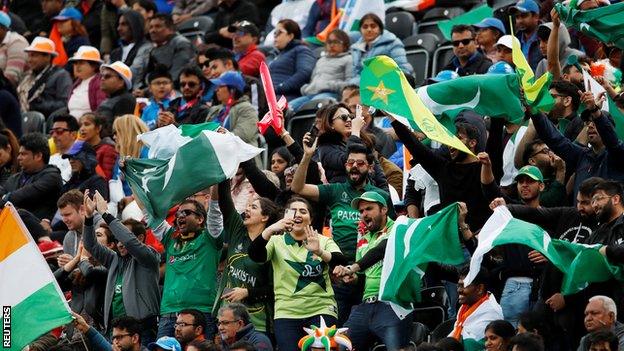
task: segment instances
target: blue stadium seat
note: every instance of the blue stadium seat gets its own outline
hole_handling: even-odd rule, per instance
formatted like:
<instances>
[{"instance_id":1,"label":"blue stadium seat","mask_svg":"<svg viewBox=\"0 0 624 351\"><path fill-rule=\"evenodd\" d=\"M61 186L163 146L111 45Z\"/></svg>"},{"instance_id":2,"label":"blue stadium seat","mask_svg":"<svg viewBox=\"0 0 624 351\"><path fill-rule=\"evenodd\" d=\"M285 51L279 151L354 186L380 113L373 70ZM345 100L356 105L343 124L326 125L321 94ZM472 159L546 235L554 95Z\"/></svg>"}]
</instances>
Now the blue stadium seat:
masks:
<instances>
[{"instance_id":1,"label":"blue stadium seat","mask_svg":"<svg viewBox=\"0 0 624 351\"><path fill-rule=\"evenodd\" d=\"M407 59L414 69L414 77L417 84L419 84L429 77L431 69L431 61L434 53L438 45L439 41L438 37L436 35L429 33L424 33L420 34L415 34L403 40L406 52Z\"/></svg>"},{"instance_id":2,"label":"blue stadium seat","mask_svg":"<svg viewBox=\"0 0 624 351\"><path fill-rule=\"evenodd\" d=\"M199 16L188 19L177 26L177 31L192 42L194 42L198 37L203 38L203 37L207 31L211 30L214 22L212 18L207 16Z\"/></svg>"},{"instance_id":3,"label":"blue stadium seat","mask_svg":"<svg viewBox=\"0 0 624 351\"><path fill-rule=\"evenodd\" d=\"M450 61L454 54L452 50L453 49L452 45L445 45L437 48L433 56L433 64L432 69L431 76L434 76L446 66Z\"/></svg>"},{"instance_id":4,"label":"blue stadium seat","mask_svg":"<svg viewBox=\"0 0 624 351\"><path fill-rule=\"evenodd\" d=\"M385 28L389 31L393 33L400 39L406 38L412 34L414 30L414 26L415 22L414 17L411 13L404 11L399 11L386 14L385 21Z\"/></svg>"}]
</instances>

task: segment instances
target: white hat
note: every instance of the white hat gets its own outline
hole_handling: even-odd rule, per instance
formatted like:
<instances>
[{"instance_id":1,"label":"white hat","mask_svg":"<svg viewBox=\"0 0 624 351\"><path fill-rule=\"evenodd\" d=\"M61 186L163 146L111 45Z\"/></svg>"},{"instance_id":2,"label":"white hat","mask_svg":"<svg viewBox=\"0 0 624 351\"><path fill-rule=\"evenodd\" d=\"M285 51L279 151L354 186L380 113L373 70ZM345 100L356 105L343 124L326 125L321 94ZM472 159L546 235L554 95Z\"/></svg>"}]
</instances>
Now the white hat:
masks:
<instances>
[{"instance_id":1,"label":"white hat","mask_svg":"<svg viewBox=\"0 0 624 351\"><path fill-rule=\"evenodd\" d=\"M37 52L42 53L49 54L53 56L57 56L56 48L54 42L47 38L38 36L34 38L30 45L23 50L26 52Z\"/></svg>"},{"instance_id":2,"label":"white hat","mask_svg":"<svg viewBox=\"0 0 624 351\"><path fill-rule=\"evenodd\" d=\"M516 41L519 46L519 40L511 35L505 35L501 37L500 37L496 44L496 46L497 46L501 45L513 50L513 44L512 46L513 41Z\"/></svg>"},{"instance_id":3,"label":"white hat","mask_svg":"<svg viewBox=\"0 0 624 351\"><path fill-rule=\"evenodd\" d=\"M128 90L132 89L132 73L129 67L119 60L109 65L105 64L101 66L100 70L107 68L112 70L116 72L124 81Z\"/></svg>"},{"instance_id":4,"label":"white hat","mask_svg":"<svg viewBox=\"0 0 624 351\"><path fill-rule=\"evenodd\" d=\"M101 59L100 52L95 47L83 45L85 46L79 46L78 50L74 54L68 61L75 61L79 60L96 62L103 63Z\"/></svg>"}]
</instances>

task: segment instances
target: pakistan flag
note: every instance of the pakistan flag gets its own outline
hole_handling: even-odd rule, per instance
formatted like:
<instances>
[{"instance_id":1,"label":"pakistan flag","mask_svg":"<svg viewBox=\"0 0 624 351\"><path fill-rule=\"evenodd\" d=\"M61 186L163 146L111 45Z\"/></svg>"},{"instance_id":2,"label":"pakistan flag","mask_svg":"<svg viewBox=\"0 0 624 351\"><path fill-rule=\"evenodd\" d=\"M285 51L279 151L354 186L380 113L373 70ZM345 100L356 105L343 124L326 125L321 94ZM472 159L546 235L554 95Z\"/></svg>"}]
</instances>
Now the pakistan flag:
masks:
<instances>
[{"instance_id":1,"label":"pakistan flag","mask_svg":"<svg viewBox=\"0 0 624 351\"><path fill-rule=\"evenodd\" d=\"M238 168L240 162L246 161L258 155L263 150L245 143L238 137L230 133L223 134L208 130L203 130L182 145L172 145L176 150L169 159L132 159L125 161L125 175L134 193L144 205L148 214L148 225L157 226L166 218L169 208L197 192L234 176Z\"/></svg>"}]
</instances>

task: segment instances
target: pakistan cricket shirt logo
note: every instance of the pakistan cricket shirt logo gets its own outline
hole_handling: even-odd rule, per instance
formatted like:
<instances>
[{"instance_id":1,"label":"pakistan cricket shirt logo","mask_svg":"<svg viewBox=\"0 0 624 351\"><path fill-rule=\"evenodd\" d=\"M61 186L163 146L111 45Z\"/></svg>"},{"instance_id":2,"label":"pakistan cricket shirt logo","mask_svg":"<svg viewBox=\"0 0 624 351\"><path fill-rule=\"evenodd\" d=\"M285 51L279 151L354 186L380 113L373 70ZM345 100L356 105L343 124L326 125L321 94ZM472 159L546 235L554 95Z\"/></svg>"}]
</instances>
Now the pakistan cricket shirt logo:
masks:
<instances>
[{"instance_id":1,"label":"pakistan cricket shirt logo","mask_svg":"<svg viewBox=\"0 0 624 351\"><path fill-rule=\"evenodd\" d=\"M299 273L299 277L297 283L294 293L296 293L312 283L318 284L322 289L326 291L326 283L323 274L324 269L326 265L322 260L314 260L312 252L308 252L307 257L305 262L297 262L286 260L286 261L293 269Z\"/></svg>"}]
</instances>

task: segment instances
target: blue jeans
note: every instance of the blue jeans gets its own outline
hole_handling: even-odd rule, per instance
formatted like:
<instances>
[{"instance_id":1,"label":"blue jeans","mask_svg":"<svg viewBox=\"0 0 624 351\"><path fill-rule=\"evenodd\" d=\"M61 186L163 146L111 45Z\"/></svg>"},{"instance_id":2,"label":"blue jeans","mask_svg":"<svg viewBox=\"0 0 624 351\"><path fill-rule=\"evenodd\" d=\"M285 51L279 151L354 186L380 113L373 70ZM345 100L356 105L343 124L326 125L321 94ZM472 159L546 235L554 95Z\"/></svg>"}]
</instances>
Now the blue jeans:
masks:
<instances>
[{"instance_id":1,"label":"blue jeans","mask_svg":"<svg viewBox=\"0 0 624 351\"><path fill-rule=\"evenodd\" d=\"M398 318L388 303L378 302L372 303L363 303L354 307L348 320L344 326L349 328L347 333L353 344L354 350L368 350L374 343L377 340L386 345L386 350L397 350L408 346L410 330L412 323L412 313L402 320Z\"/></svg>"},{"instance_id":2,"label":"blue jeans","mask_svg":"<svg viewBox=\"0 0 624 351\"><path fill-rule=\"evenodd\" d=\"M160 316L158 327L157 339L161 337L166 336L175 337L175 323L177 319L177 313L173 313ZM214 336L216 335L216 324L214 319L210 313L204 313L206 320L206 327L204 331L204 335L207 340L214 340Z\"/></svg>"},{"instance_id":3,"label":"blue jeans","mask_svg":"<svg viewBox=\"0 0 624 351\"><path fill-rule=\"evenodd\" d=\"M328 315L318 315L300 319L280 318L274 320L275 337L278 349L281 351L299 351L298 342L303 336L307 335L303 328L303 327L310 328L311 325L315 325L320 327L320 316L324 316L323 317L327 326L335 325L337 321L335 317Z\"/></svg>"},{"instance_id":4,"label":"blue jeans","mask_svg":"<svg viewBox=\"0 0 624 351\"><path fill-rule=\"evenodd\" d=\"M338 312L338 322L337 326L343 326L351 314L353 307L361 303L362 299L362 293L363 289L360 289L360 286L356 284L346 284L338 283L336 284L332 283L332 287L334 291L334 296L337 304Z\"/></svg>"},{"instance_id":5,"label":"blue jeans","mask_svg":"<svg viewBox=\"0 0 624 351\"><path fill-rule=\"evenodd\" d=\"M296 112L304 105L308 102L317 99L325 99L330 98L337 99L338 95L334 93L330 93L324 92L326 93L321 93L314 95L308 95L299 97L292 100L288 102L288 106L292 111Z\"/></svg>"},{"instance_id":6,"label":"blue jeans","mask_svg":"<svg viewBox=\"0 0 624 351\"><path fill-rule=\"evenodd\" d=\"M519 318L521 314L529 311L531 307L530 298L532 286L532 282L527 281L527 278L516 278L512 277L507 279L501 296L500 305L503 311L504 319L516 327L517 327Z\"/></svg>"}]
</instances>

